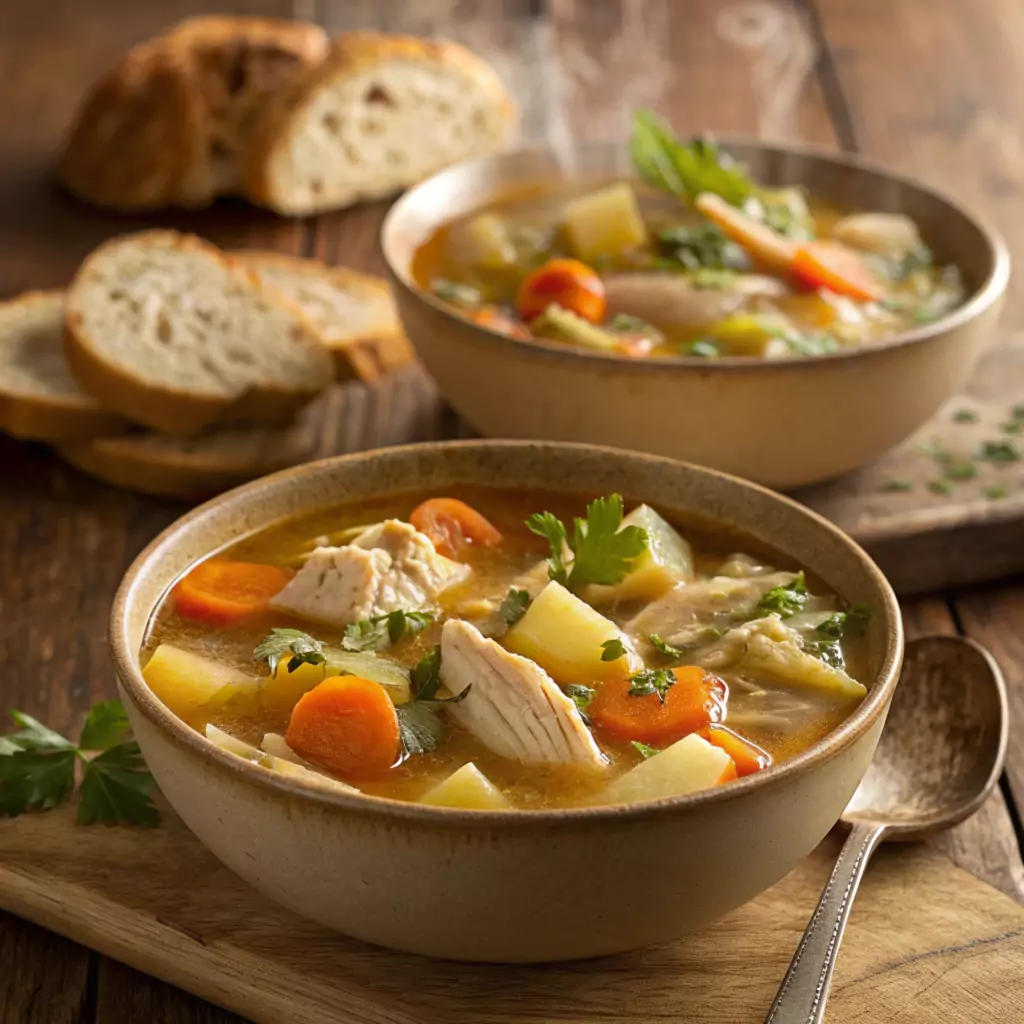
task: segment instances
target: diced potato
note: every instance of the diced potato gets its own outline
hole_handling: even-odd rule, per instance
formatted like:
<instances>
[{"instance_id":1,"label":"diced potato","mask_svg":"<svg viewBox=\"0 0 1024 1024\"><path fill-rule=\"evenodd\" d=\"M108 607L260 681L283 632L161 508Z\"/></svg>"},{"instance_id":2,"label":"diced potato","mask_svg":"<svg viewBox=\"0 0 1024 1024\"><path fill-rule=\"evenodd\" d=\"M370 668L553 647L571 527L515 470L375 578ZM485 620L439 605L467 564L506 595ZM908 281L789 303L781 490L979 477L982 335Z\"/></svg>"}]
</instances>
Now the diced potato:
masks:
<instances>
[{"instance_id":1,"label":"diced potato","mask_svg":"<svg viewBox=\"0 0 1024 1024\"><path fill-rule=\"evenodd\" d=\"M601 803L631 803L683 795L715 786L730 767L731 759L727 753L695 734L690 734L644 761L615 780L601 795Z\"/></svg>"},{"instance_id":2,"label":"diced potato","mask_svg":"<svg viewBox=\"0 0 1024 1024\"><path fill-rule=\"evenodd\" d=\"M647 532L648 548L635 560L632 570L621 583L610 587L590 587L587 596L595 601L638 599L654 600L679 583L690 582L693 578L693 559L691 547L680 534L662 517L648 505L641 505L623 518L622 526L639 526Z\"/></svg>"},{"instance_id":3,"label":"diced potato","mask_svg":"<svg viewBox=\"0 0 1024 1024\"><path fill-rule=\"evenodd\" d=\"M584 195L567 203L563 211L565 229L574 252L582 260L589 261L599 257L613 256L640 247L647 242L647 231L640 212L634 191L628 183L621 182Z\"/></svg>"},{"instance_id":4,"label":"diced potato","mask_svg":"<svg viewBox=\"0 0 1024 1024\"><path fill-rule=\"evenodd\" d=\"M426 793L418 802L422 804L462 809L483 810L504 809L510 806L506 798L473 763L469 762Z\"/></svg>"},{"instance_id":5,"label":"diced potato","mask_svg":"<svg viewBox=\"0 0 1024 1024\"><path fill-rule=\"evenodd\" d=\"M225 702L238 693L258 685L260 681L235 669L170 644L160 644L142 671L143 677L154 694L174 713L186 718L198 708L205 705L216 706Z\"/></svg>"},{"instance_id":6,"label":"diced potato","mask_svg":"<svg viewBox=\"0 0 1024 1024\"><path fill-rule=\"evenodd\" d=\"M752 314L741 313L732 315L712 326L707 332L709 336L723 344L726 355L765 356L773 342L777 340L781 324L772 319Z\"/></svg>"},{"instance_id":7,"label":"diced potato","mask_svg":"<svg viewBox=\"0 0 1024 1024\"><path fill-rule=\"evenodd\" d=\"M465 225L464 232L460 232L464 260L488 269L500 269L513 265L516 260L516 251L509 234L507 223L495 213L482 213L474 218Z\"/></svg>"},{"instance_id":8,"label":"diced potato","mask_svg":"<svg viewBox=\"0 0 1024 1024\"><path fill-rule=\"evenodd\" d=\"M234 737L225 731L212 724L207 724L205 728L206 738L221 748L246 759L256 761L260 759L261 753L257 748Z\"/></svg>"},{"instance_id":9,"label":"diced potato","mask_svg":"<svg viewBox=\"0 0 1024 1024\"><path fill-rule=\"evenodd\" d=\"M640 666L639 660L629 647L629 642L616 625L558 583L552 580L537 596L524 615L504 636L504 645L512 652L531 659L543 668L561 685L578 684L584 685L637 670ZM613 661L602 661L602 644L610 640L619 640L627 647L627 654Z\"/></svg>"}]
</instances>

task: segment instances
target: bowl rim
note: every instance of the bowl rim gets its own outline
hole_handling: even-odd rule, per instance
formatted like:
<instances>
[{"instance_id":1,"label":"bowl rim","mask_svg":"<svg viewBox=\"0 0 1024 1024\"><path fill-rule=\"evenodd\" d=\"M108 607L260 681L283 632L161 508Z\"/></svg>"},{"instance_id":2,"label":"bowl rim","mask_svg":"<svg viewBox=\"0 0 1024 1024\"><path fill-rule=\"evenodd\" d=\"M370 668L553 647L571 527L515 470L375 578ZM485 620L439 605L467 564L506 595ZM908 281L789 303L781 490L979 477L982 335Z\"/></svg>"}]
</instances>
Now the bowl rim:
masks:
<instances>
[{"instance_id":1,"label":"bowl rim","mask_svg":"<svg viewBox=\"0 0 1024 1024\"><path fill-rule=\"evenodd\" d=\"M1004 295L1010 278L1011 258L1006 240L988 220L944 191L907 174L887 170L879 161L813 144L774 143L741 134L714 133L714 139L726 149L731 145L816 159L842 167L848 167L925 194L960 215L978 231L988 247L992 261L988 276L965 302L937 320L898 333L879 342L816 355L802 355L778 359L723 356L713 359L680 355L644 359L560 344L543 338L518 339L477 324L420 287L411 276L411 264L400 265L391 252L391 239L399 220L421 192L447 176L507 160L535 156L558 158L552 146L543 144L525 145L463 161L441 170L403 193L388 210L380 227L379 246L393 285L402 289L407 295L465 326L489 344L551 360L588 360L596 367L614 367L616 372L649 373L664 369L699 369L703 372L773 372L806 365L842 362L920 344L959 328L982 314ZM576 150L624 148L626 143L613 141L578 141L573 144Z\"/></svg>"},{"instance_id":2,"label":"bowl rim","mask_svg":"<svg viewBox=\"0 0 1024 1024\"><path fill-rule=\"evenodd\" d=\"M902 620L897 598L879 568L853 540L826 519L789 498L734 476L677 460L605 446L563 442L455 440L404 445L328 457L274 473L221 494L186 513L162 531L136 556L117 589L109 619L108 639L118 680L135 706L168 740L214 767L251 786L318 807L436 827L511 830L541 826L558 827L646 820L713 803L725 803L761 789L768 790L828 762L866 733L884 716L899 676L904 648ZM137 651L129 641L127 613L141 580L175 542L181 528L200 521L222 505L255 501L265 486L329 472L338 464L354 465L413 452L442 452L454 449L479 450L496 448L544 450L567 453L578 451L644 460L669 469L681 467L757 492L809 519L848 549L883 596L882 620L886 627L883 661L867 694L855 711L837 727L801 753L763 771L710 790L639 803L551 809L460 810L306 785L222 749L177 716L155 696L143 679Z\"/></svg>"}]
</instances>

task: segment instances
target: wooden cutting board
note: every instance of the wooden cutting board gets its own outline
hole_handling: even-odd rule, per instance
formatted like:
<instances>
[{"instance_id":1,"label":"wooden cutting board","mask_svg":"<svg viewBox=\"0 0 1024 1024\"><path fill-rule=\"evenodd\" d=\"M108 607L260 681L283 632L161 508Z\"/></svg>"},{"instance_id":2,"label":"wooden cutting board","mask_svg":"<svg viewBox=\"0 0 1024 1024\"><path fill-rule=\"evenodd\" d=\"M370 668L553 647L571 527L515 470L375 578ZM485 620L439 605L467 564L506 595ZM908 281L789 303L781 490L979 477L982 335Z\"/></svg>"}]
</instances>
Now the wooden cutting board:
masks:
<instances>
[{"instance_id":1,"label":"wooden cutting board","mask_svg":"<svg viewBox=\"0 0 1024 1024\"><path fill-rule=\"evenodd\" d=\"M0 823L0 906L262 1024L515 1024L665 1022L676 1024L752 1024L762 1020L826 877L838 846L834 837L771 891L697 936L637 953L568 965L505 967L452 964L392 953L328 932L268 903L207 853L164 804L165 822L154 831L76 827L71 808ZM957 1024L1024 1019L1024 908L925 847L882 849L870 870L855 906L833 986L828 1018L837 1021L898 1021L902 1024ZM658 880L625 878L624 885L656 885Z\"/></svg>"}]
</instances>

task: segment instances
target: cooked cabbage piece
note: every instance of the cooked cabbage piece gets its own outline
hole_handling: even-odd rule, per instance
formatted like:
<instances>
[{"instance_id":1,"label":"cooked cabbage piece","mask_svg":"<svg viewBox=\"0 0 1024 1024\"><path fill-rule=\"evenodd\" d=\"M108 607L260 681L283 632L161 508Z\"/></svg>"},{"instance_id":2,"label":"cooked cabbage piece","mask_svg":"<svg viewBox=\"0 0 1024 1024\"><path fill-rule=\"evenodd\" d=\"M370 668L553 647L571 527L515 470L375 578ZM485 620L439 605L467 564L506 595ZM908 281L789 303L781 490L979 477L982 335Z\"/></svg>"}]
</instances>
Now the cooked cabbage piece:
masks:
<instances>
[{"instance_id":1,"label":"cooked cabbage piece","mask_svg":"<svg viewBox=\"0 0 1024 1024\"><path fill-rule=\"evenodd\" d=\"M505 797L472 762L468 762L430 790L420 798L419 803L436 806L476 810L490 810L507 808L510 804Z\"/></svg>"},{"instance_id":2,"label":"cooked cabbage piece","mask_svg":"<svg viewBox=\"0 0 1024 1024\"><path fill-rule=\"evenodd\" d=\"M614 334L594 325L573 312L553 303L542 314L531 321L530 328L534 336L573 343L599 351L614 351L620 347L620 339Z\"/></svg>"},{"instance_id":3,"label":"cooked cabbage piece","mask_svg":"<svg viewBox=\"0 0 1024 1024\"><path fill-rule=\"evenodd\" d=\"M590 261L596 258L619 255L645 245L649 237L632 187L627 182L621 182L581 196L567 203L563 211L563 222L574 254L584 261Z\"/></svg>"},{"instance_id":4,"label":"cooked cabbage piece","mask_svg":"<svg viewBox=\"0 0 1024 1024\"><path fill-rule=\"evenodd\" d=\"M258 761L262 753L257 748L235 737L209 722L204 730L206 738L223 749L247 760Z\"/></svg>"}]
</instances>

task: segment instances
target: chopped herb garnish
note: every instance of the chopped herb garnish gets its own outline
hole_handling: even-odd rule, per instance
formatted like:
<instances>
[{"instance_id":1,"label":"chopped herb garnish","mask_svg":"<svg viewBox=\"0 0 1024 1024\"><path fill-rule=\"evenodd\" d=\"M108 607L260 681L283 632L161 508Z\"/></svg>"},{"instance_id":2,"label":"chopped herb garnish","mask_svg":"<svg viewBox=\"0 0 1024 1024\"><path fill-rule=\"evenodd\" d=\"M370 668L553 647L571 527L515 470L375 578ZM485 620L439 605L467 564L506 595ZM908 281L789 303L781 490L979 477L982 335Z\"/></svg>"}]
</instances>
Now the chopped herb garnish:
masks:
<instances>
[{"instance_id":1,"label":"chopped herb garnish","mask_svg":"<svg viewBox=\"0 0 1024 1024\"><path fill-rule=\"evenodd\" d=\"M601 660L604 662L611 662L623 657L626 655L626 649L621 639L617 638L613 638L602 643L602 651Z\"/></svg>"},{"instance_id":2,"label":"chopped herb garnish","mask_svg":"<svg viewBox=\"0 0 1024 1024\"><path fill-rule=\"evenodd\" d=\"M411 700L395 707L403 749L407 755L420 755L434 750L444 735L444 725L437 714L438 710L445 705L459 702L465 699L471 688L471 684L452 698L436 698L441 682L440 677L441 651L439 646L435 646L410 671Z\"/></svg>"},{"instance_id":3,"label":"chopped herb garnish","mask_svg":"<svg viewBox=\"0 0 1024 1024\"><path fill-rule=\"evenodd\" d=\"M116 699L97 703L89 712L77 745L22 712L12 711L10 716L20 728L0 739L0 813L13 818L28 810L48 810L64 804L74 791L76 764L84 765L77 820L81 824L123 824L151 827L159 823L160 815L152 799L156 786L146 767L137 743L125 740L130 727L121 702Z\"/></svg>"},{"instance_id":4,"label":"chopped herb garnish","mask_svg":"<svg viewBox=\"0 0 1024 1024\"><path fill-rule=\"evenodd\" d=\"M838 351L840 346L837 339L827 334L814 332L803 333L785 329L777 334L785 341L792 351L805 356L816 356L828 354Z\"/></svg>"},{"instance_id":5,"label":"chopped herb garnish","mask_svg":"<svg viewBox=\"0 0 1024 1024\"><path fill-rule=\"evenodd\" d=\"M1015 420L1020 421L1024 421L1024 405L1014 405L1010 411L1011 417Z\"/></svg>"},{"instance_id":6,"label":"chopped herb garnish","mask_svg":"<svg viewBox=\"0 0 1024 1024\"><path fill-rule=\"evenodd\" d=\"M565 687L565 693L571 699L584 720L587 720L587 711L596 694L595 689L590 687L578 684L571 684Z\"/></svg>"},{"instance_id":7,"label":"chopped herb garnish","mask_svg":"<svg viewBox=\"0 0 1024 1024\"><path fill-rule=\"evenodd\" d=\"M682 354L690 356L695 356L705 358L717 358L722 355L718 343L713 340L707 339L699 339L686 344L682 348Z\"/></svg>"},{"instance_id":8,"label":"chopped herb garnish","mask_svg":"<svg viewBox=\"0 0 1024 1024\"><path fill-rule=\"evenodd\" d=\"M845 669L845 663L839 639L807 639L803 641L802 648L805 652L834 668Z\"/></svg>"},{"instance_id":9,"label":"chopped herb garnish","mask_svg":"<svg viewBox=\"0 0 1024 1024\"><path fill-rule=\"evenodd\" d=\"M630 314L618 313L605 325L606 329L617 334L636 334L658 339L663 337L662 332L645 321Z\"/></svg>"},{"instance_id":10,"label":"chopped herb garnish","mask_svg":"<svg viewBox=\"0 0 1024 1024\"><path fill-rule=\"evenodd\" d=\"M775 613L784 618L788 618L800 611L805 604L809 595L804 574L801 570L789 583L772 588L764 594L756 607L756 611L762 615Z\"/></svg>"},{"instance_id":11,"label":"chopped herb garnish","mask_svg":"<svg viewBox=\"0 0 1024 1024\"><path fill-rule=\"evenodd\" d=\"M961 409L954 413L952 418L955 423L976 423L979 419L978 415L975 411L968 409Z\"/></svg>"},{"instance_id":12,"label":"chopped herb garnish","mask_svg":"<svg viewBox=\"0 0 1024 1024\"><path fill-rule=\"evenodd\" d=\"M657 236L662 255L690 273L692 282L696 287L721 287L723 279L715 275L727 274L730 282L735 275L730 268L742 263L744 257L742 249L728 239L717 226L710 224L690 227L680 226L662 230ZM704 277L702 282L697 279L702 275L712 275Z\"/></svg>"},{"instance_id":13,"label":"chopped herb garnish","mask_svg":"<svg viewBox=\"0 0 1024 1024\"><path fill-rule=\"evenodd\" d=\"M994 500L998 500L1007 497L1008 492L1005 486L999 485L995 485L985 488L984 495L987 499Z\"/></svg>"},{"instance_id":14,"label":"chopped herb garnish","mask_svg":"<svg viewBox=\"0 0 1024 1024\"><path fill-rule=\"evenodd\" d=\"M659 749L642 742L633 740L631 744L640 754L644 760L649 758L660 752Z\"/></svg>"},{"instance_id":15,"label":"chopped herb garnish","mask_svg":"<svg viewBox=\"0 0 1024 1024\"><path fill-rule=\"evenodd\" d=\"M510 626L516 623L525 613L531 602L529 592L523 589L510 588L499 609L499 614L505 623Z\"/></svg>"},{"instance_id":16,"label":"chopped herb garnish","mask_svg":"<svg viewBox=\"0 0 1024 1024\"><path fill-rule=\"evenodd\" d=\"M890 478L883 483L882 488L883 492L908 492L913 490L913 482L905 478Z\"/></svg>"},{"instance_id":17,"label":"chopped herb garnish","mask_svg":"<svg viewBox=\"0 0 1024 1024\"><path fill-rule=\"evenodd\" d=\"M665 702L667 692L677 681L673 671L664 669L647 669L629 677L631 686L628 692L629 696L640 697L657 695L661 703Z\"/></svg>"},{"instance_id":18,"label":"chopped herb garnish","mask_svg":"<svg viewBox=\"0 0 1024 1024\"><path fill-rule=\"evenodd\" d=\"M428 701L434 698L441 684L439 672L440 668L441 654L440 646L434 646L412 669L410 673L410 684L414 699Z\"/></svg>"},{"instance_id":19,"label":"chopped herb garnish","mask_svg":"<svg viewBox=\"0 0 1024 1024\"><path fill-rule=\"evenodd\" d=\"M392 612L352 623L346 627L341 646L346 650L355 652L380 651L399 642L403 637L415 635L432 622L434 618L433 613L397 610Z\"/></svg>"},{"instance_id":20,"label":"chopped herb garnish","mask_svg":"<svg viewBox=\"0 0 1024 1024\"><path fill-rule=\"evenodd\" d=\"M1018 461L1021 457L1019 450L1012 440L988 441L984 442L979 451L977 457L994 464L1006 464Z\"/></svg>"},{"instance_id":21,"label":"chopped herb garnish","mask_svg":"<svg viewBox=\"0 0 1024 1024\"><path fill-rule=\"evenodd\" d=\"M861 636L866 629L870 616L870 609L863 605L854 605L846 611L837 612L821 623L814 629L813 636L803 641L803 650L834 668L846 668L840 641L847 635Z\"/></svg>"},{"instance_id":22,"label":"chopped herb garnish","mask_svg":"<svg viewBox=\"0 0 1024 1024\"><path fill-rule=\"evenodd\" d=\"M1024 421L1015 419L1015 420L1008 421L1000 425L1000 429L1005 433L1015 435L1024 432Z\"/></svg>"},{"instance_id":23,"label":"chopped herb garnish","mask_svg":"<svg viewBox=\"0 0 1024 1024\"><path fill-rule=\"evenodd\" d=\"M936 494L945 495L952 493L953 487L949 481L944 479L937 479L928 482L927 486L929 490Z\"/></svg>"},{"instance_id":24,"label":"chopped herb garnish","mask_svg":"<svg viewBox=\"0 0 1024 1024\"><path fill-rule=\"evenodd\" d=\"M532 532L547 539L551 548L548 577L573 590L588 584L615 585L628 575L636 559L647 549L648 541L646 532L636 525L622 526L623 500L618 494L596 499L588 505L586 519L575 518L572 538L568 537L565 525L550 512L534 514L525 523ZM563 551L567 545L573 555L571 566L566 567Z\"/></svg>"},{"instance_id":25,"label":"chopped herb garnish","mask_svg":"<svg viewBox=\"0 0 1024 1024\"><path fill-rule=\"evenodd\" d=\"M658 634L651 634L648 638L650 643L662 654L669 658L678 659L685 656L685 651L664 641Z\"/></svg>"},{"instance_id":26,"label":"chopped herb garnish","mask_svg":"<svg viewBox=\"0 0 1024 1024\"><path fill-rule=\"evenodd\" d=\"M469 285L445 279L435 279L431 284L431 289L435 296L453 305L463 308L471 309L480 306L484 300L478 289Z\"/></svg>"},{"instance_id":27,"label":"chopped herb garnish","mask_svg":"<svg viewBox=\"0 0 1024 1024\"><path fill-rule=\"evenodd\" d=\"M737 276L737 272L731 269L723 268L701 267L690 274L690 281L696 289L723 289L731 287Z\"/></svg>"},{"instance_id":28,"label":"chopped herb garnish","mask_svg":"<svg viewBox=\"0 0 1024 1024\"><path fill-rule=\"evenodd\" d=\"M253 658L257 661L266 661L271 675L275 675L280 661L286 656L290 656L287 666L288 673L294 672L301 664L321 665L326 661L322 643L303 631L289 628L273 628L270 634L253 650Z\"/></svg>"},{"instance_id":29,"label":"chopped herb garnish","mask_svg":"<svg viewBox=\"0 0 1024 1024\"><path fill-rule=\"evenodd\" d=\"M954 455L937 440L933 440L919 445L919 451L928 456L938 463L944 463L953 461Z\"/></svg>"},{"instance_id":30,"label":"chopped herb garnish","mask_svg":"<svg viewBox=\"0 0 1024 1024\"><path fill-rule=\"evenodd\" d=\"M959 463L951 462L945 466L944 473L945 477L951 480L962 480L974 478L978 471L975 464L968 462Z\"/></svg>"}]
</instances>

